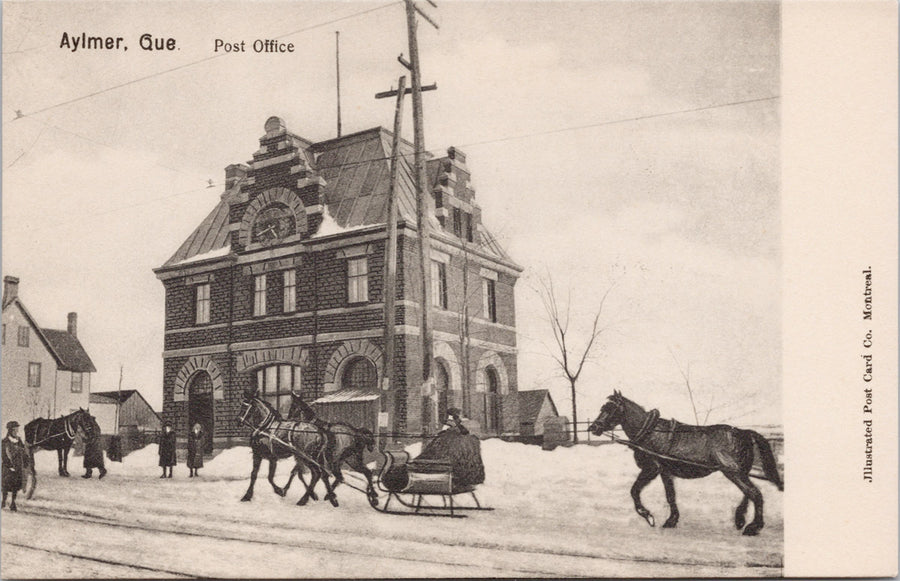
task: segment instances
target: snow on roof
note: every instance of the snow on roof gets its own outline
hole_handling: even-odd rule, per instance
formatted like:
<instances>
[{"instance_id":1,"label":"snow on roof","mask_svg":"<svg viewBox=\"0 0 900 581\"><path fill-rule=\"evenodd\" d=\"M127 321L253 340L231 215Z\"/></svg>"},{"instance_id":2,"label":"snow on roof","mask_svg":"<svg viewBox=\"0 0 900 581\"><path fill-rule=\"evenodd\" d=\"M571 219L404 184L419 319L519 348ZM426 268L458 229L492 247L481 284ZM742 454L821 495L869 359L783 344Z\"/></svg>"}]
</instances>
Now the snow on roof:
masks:
<instances>
[{"instance_id":1,"label":"snow on roof","mask_svg":"<svg viewBox=\"0 0 900 581\"><path fill-rule=\"evenodd\" d=\"M367 228L371 226L365 224L352 227L344 227L338 224L336 220L331 215L327 208L323 213L323 220L316 233L311 236L310 239L315 239L337 234L344 233Z\"/></svg>"},{"instance_id":2,"label":"snow on roof","mask_svg":"<svg viewBox=\"0 0 900 581\"><path fill-rule=\"evenodd\" d=\"M189 258L180 261L172 264L184 264L202 261L204 260L216 258L228 255L231 250L230 244L225 246L211 250L202 254L195 255Z\"/></svg>"}]
</instances>

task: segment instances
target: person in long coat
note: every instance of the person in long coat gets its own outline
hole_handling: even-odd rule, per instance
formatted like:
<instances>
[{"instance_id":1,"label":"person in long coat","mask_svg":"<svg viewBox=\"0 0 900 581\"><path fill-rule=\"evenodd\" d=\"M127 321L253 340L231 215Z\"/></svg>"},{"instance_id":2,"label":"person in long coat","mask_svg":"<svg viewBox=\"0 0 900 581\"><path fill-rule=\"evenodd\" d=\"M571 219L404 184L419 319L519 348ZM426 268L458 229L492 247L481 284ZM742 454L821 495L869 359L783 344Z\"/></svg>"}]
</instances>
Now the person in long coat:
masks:
<instances>
[{"instance_id":1,"label":"person in long coat","mask_svg":"<svg viewBox=\"0 0 900 581\"><path fill-rule=\"evenodd\" d=\"M172 478L172 473L173 467L177 464L176 453L176 435L170 423L166 422L161 433L159 441L159 466L162 467L162 474L159 478ZM168 475L166 470L168 467Z\"/></svg>"},{"instance_id":2,"label":"person in long coat","mask_svg":"<svg viewBox=\"0 0 900 581\"><path fill-rule=\"evenodd\" d=\"M204 432L201 424L195 423L188 434L187 451L187 465L190 471L190 477L198 476L197 470L203 466L203 458Z\"/></svg>"},{"instance_id":3,"label":"person in long coat","mask_svg":"<svg viewBox=\"0 0 900 581\"><path fill-rule=\"evenodd\" d=\"M24 486L24 471L26 467L26 456L27 452L23 443L18 436L18 422L11 421L7 423L7 435L2 441L2 507L6 506L8 494L12 494L10 508L13 512L17 511L16 500L16 495Z\"/></svg>"},{"instance_id":4,"label":"person in long coat","mask_svg":"<svg viewBox=\"0 0 900 581\"><path fill-rule=\"evenodd\" d=\"M99 468L99 479L101 479L106 475L107 471L104 464L104 456L100 437L96 436L85 440L84 456L83 465L87 472L81 477L87 479L92 478L92 468Z\"/></svg>"}]
</instances>

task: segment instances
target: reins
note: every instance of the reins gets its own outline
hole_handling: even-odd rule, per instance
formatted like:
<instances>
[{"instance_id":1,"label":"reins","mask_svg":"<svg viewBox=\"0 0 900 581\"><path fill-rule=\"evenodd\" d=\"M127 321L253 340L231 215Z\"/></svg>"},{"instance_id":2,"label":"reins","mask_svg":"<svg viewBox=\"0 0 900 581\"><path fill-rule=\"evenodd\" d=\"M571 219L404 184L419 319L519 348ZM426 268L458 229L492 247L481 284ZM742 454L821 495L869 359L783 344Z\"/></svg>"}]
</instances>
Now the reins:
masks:
<instances>
[{"instance_id":1,"label":"reins","mask_svg":"<svg viewBox=\"0 0 900 581\"><path fill-rule=\"evenodd\" d=\"M334 477L332 472L327 468L304 452L272 433L271 426L277 422L279 425L276 429L282 429L292 433L308 433L317 434L321 433L320 431L306 430L297 430L291 427L281 428L280 424L284 421L276 419L276 414L273 410L266 408L266 417L260 422L259 426L253 426L248 419L249 413L252 408L252 404L247 404L249 409L241 415L241 423L253 429L253 433L252 438L265 437L270 440L270 447L272 441L276 441L290 450L308 462L318 467L328 476Z\"/></svg>"},{"instance_id":2,"label":"reins","mask_svg":"<svg viewBox=\"0 0 900 581\"><path fill-rule=\"evenodd\" d=\"M621 444L648 454L655 457L682 464L686 464L712 471L717 471L733 473L738 471L730 470L720 466L711 466L681 458L669 456L646 448L638 444L631 440L622 439L617 437L610 431L608 434L611 440L615 443ZM768 477L754 473L749 473L748 476L758 479L773 482Z\"/></svg>"},{"instance_id":3,"label":"reins","mask_svg":"<svg viewBox=\"0 0 900 581\"><path fill-rule=\"evenodd\" d=\"M63 431L46 437L34 443L29 443L30 446L38 446L48 441L61 436L64 436L73 441L76 431L71 425L71 417L68 416L64 418L58 418L63 420ZM54 420L45 420L52 425ZM49 425L48 430L49 432Z\"/></svg>"}]
</instances>

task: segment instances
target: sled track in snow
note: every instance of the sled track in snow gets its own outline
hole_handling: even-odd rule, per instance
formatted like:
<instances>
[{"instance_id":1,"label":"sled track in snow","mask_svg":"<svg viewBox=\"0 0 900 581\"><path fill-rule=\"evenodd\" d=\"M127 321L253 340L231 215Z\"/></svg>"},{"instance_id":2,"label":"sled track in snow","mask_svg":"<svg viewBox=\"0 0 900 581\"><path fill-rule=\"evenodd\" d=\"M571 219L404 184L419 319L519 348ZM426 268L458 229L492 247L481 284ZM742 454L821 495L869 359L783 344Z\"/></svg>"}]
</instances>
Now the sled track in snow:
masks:
<instances>
[{"instance_id":1,"label":"sled track in snow","mask_svg":"<svg viewBox=\"0 0 900 581\"><path fill-rule=\"evenodd\" d=\"M240 535L225 531L200 531L142 525L114 520L99 514L69 509L42 507L38 509L27 510L27 514L47 518L56 518L116 528L155 533L165 533L225 541L232 541L292 548L308 548L332 553L359 556L377 556L400 561L470 567L477 569L490 568L505 572L536 576L568 576L558 571L517 567L494 567L410 556L413 552L402 555L381 553L377 554L371 551L340 548L327 542L303 540L294 543L269 537L264 540L250 535ZM713 561L682 561L613 555L599 555L576 551L542 550L525 547L479 544L430 542L418 540L396 539L405 543L422 545L429 548L437 546L527 555L628 563L654 564L675 567L696 568L701 567L731 569L781 570L781 564L759 563L728 563ZM362 539L370 538L366 535L346 530L303 529L291 527L279 529L286 533L293 531L337 536L345 542L350 536ZM247 525L245 521L224 517L203 514L204 524ZM120 563L110 563L182 576L197 577L191 574ZM171 514L172 517L184 517L184 514ZM51 552L57 552L35 547L26 547ZM66 555L78 558L83 558L77 555Z\"/></svg>"},{"instance_id":2,"label":"sled track in snow","mask_svg":"<svg viewBox=\"0 0 900 581\"><path fill-rule=\"evenodd\" d=\"M94 557L52 549L35 546L17 542L4 541L4 545L31 550L88 561L109 565L118 566L136 570L157 573L163 573L179 577L192 578L198 578L198 576L171 570L151 567L113 560Z\"/></svg>"},{"instance_id":3,"label":"sled track in snow","mask_svg":"<svg viewBox=\"0 0 900 581\"><path fill-rule=\"evenodd\" d=\"M164 533L204 538L223 541L235 541L270 546L278 546L298 549L307 548L339 554L370 557L375 556L372 552L337 548L324 543L292 543L270 539L266 541L251 537L228 534L218 534L143 526L111 520L101 516L78 511L66 510L44 509L40 510L30 510L25 514L53 519L61 519L103 526L154 533ZM458 567L470 567L476 569L495 569L499 571L546 576L559 576L557 572L540 570L502 568L448 561L391 555L377 555L383 557L417 563L441 564ZM27 548L79 558L126 566L187 577L201 577L192 574L108 561L46 549L24 545L17 545ZM4 543L17 547L16 543L4 541ZM424 543L423 544L436 545L436 543ZM226 519L208 519L221 521Z\"/></svg>"}]
</instances>

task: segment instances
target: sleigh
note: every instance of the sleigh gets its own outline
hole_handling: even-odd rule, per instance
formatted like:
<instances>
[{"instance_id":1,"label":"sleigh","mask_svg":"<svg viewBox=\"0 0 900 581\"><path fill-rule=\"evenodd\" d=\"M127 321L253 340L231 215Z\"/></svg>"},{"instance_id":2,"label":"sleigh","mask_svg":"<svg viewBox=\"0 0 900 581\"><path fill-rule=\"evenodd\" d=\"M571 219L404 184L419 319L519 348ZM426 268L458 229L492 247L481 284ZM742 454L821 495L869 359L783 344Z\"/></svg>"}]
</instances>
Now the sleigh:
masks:
<instances>
[{"instance_id":1,"label":"sleigh","mask_svg":"<svg viewBox=\"0 0 900 581\"><path fill-rule=\"evenodd\" d=\"M404 515L435 516L462 518L466 516L465 511L494 509L482 506L476 495L476 485L454 481L453 466L449 460L416 458L412 460L406 451L385 451L383 465L378 477L378 488L388 496L383 505L374 506L375 509L387 514ZM457 501L460 497L466 499L466 503L461 504ZM394 510L391 507L391 501L396 501Z\"/></svg>"}]
</instances>

